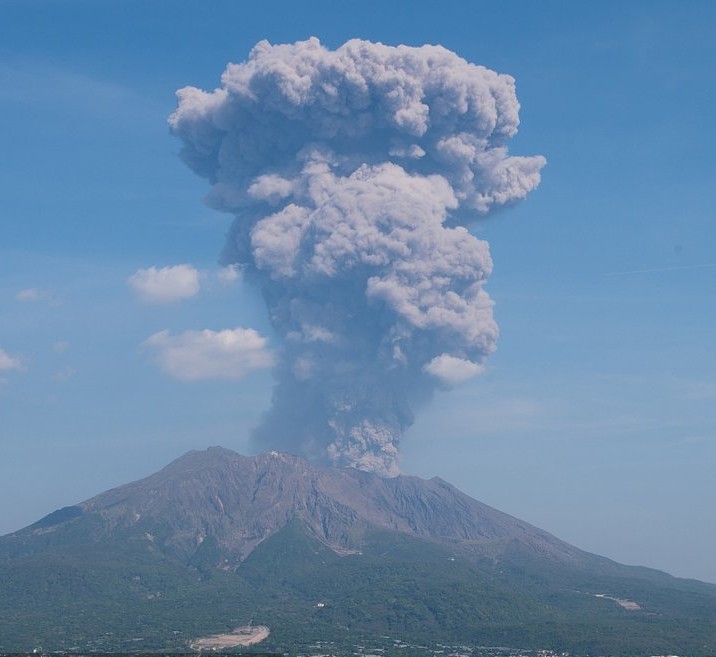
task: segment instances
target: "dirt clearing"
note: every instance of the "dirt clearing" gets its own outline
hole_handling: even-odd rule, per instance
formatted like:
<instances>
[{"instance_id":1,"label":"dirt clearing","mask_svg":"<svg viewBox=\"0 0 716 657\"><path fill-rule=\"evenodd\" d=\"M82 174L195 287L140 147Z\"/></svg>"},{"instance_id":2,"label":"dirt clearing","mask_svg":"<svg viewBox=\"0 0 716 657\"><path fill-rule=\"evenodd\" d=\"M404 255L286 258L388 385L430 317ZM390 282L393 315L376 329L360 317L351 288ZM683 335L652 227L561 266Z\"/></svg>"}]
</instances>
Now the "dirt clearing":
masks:
<instances>
[{"instance_id":1,"label":"dirt clearing","mask_svg":"<svg viewBox=\"0 0 716 657\"><path fill-rule=\"evenodd\" d=\"M265 626L243 626L235 628L231 633L220 634L197 638L190 641L190 647L193 649L222 649L240 646L248 646L256 644L264 640L269 636L270 632L269 628Z\"/></svg>"}]
</instances>

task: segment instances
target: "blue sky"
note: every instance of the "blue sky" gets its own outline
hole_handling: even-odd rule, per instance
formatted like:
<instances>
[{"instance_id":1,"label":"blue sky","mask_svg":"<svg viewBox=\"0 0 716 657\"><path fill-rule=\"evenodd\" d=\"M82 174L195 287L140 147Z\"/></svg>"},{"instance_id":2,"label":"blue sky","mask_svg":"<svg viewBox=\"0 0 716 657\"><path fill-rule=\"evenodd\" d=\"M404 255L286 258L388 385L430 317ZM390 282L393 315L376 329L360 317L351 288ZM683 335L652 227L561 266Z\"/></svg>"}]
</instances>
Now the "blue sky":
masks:
<instances>
[{"instance_id":1,"label":"blue sky","mask_svg":"<svg viewBox=\"0 0 716 657\"><path fill-rule=\"evenodd\" d=\"M591 552L716 582L713 470L716 463L716 351L713 347L716 286L716 203L712 194L716 140L711 109L716 91L716 6L711 3L426 2L292 3L102 0L0 0L0 227L0 499L0 532L13 531L58 507L77 502L110 487L150 474L183 452L218 444L246 453L248 432L269 404L272 378L265 369L236 380L181 381L163 372L144 343L154 333L250 326L271 337L264 304L240 281L221 281L217 261L230 218L201 204L208 187L180 162L165 121L176 105L174 92L185 84L213 90L228 61L243 61L256 41L291 42L314 35L332 49L353 36L395 44L440 43L468 60L516 77L522 128L509 147L515 155L543 154L548 160L540 187L520 205L499 213L474 230L490 243L495 268L488 285L502 337L481 378L436 397L403 439L403 471L448 480L475 497L531 522ZM189 264L198 271L199 294L162 304L142 302L127 281L139 269Z\"/></svg>"}]
</instances>

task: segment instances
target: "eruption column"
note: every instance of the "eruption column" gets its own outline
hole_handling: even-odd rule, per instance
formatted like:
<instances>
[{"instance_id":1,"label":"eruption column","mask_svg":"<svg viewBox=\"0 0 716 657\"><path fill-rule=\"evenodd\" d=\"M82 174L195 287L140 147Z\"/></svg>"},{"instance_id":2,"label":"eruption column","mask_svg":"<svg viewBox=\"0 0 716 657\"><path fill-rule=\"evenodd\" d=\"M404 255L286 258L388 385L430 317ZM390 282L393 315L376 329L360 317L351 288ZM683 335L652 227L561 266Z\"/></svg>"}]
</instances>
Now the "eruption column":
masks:
<instances>
[{"instance_id":1,"label":"eruption column","mask_svg":"<svg viewBox=\"0 0 716 657\"><path fill-rule=\"evenodd\" d=\"M313 39L288 45L257 44L245 63L228 65L219 88L209 93L188 86L178 92L178 108L169 121L172 132L183 140L182 159L211 184L207 204L234 216L222 262L241 266L247 280L261 290L277 334L282 338L272 406L253 436L256 446L282 449L340 466L351 466L388 475L397 474L398 442L413 419L412 408L428 400L436 387L448 387L476 375L495 346L498 332L492 313L492 303L483 286L492 266L488 244L470 234L465 226L494 209L522 199L539 184L544 157L510 157L505 144L517 132L519 107L512 78L469 63L441 46L393 47L353 39L332 52Z\"/></svg>"}]
</instances>

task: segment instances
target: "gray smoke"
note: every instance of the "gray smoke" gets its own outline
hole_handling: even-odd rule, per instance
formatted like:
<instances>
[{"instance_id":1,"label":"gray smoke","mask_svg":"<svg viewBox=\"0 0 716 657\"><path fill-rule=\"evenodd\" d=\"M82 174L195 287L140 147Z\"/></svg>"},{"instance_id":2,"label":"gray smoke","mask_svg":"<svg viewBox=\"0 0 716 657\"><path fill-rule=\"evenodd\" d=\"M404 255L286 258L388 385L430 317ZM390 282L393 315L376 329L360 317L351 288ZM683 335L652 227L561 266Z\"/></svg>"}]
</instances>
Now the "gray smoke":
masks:
<instances>
[{"instance_id":1,"label":"gray smoke","mask_svg":"<svg viewBox=\"0 0 716 657\"><path fill-rule=\"evenodd\" d=\"M397 474L398 443L413 420L412 408L428 400L436 387L448 387L474 376L495 347L498 331L484 284L492 268L488 244L471 235L465 226L493 209L518 201L539 184L544 157L510 157L505 144L518 131L518 106L513 78L469 63L441 46L393 47L353 39L333 52L314 39L287 45L256 44L246 63L230 64L222 76L222 86L210 93L189 86L178 91L178 108L169 121L172 132L183 140L182 160L212 185L207 204L235 216L224 251L223 263L241 265L247 280L262 290L275 330L283 339L272 406L253 437L257 447L282 449L341 466L351 466L388 475Z\"/></svg>"}]
</instances>

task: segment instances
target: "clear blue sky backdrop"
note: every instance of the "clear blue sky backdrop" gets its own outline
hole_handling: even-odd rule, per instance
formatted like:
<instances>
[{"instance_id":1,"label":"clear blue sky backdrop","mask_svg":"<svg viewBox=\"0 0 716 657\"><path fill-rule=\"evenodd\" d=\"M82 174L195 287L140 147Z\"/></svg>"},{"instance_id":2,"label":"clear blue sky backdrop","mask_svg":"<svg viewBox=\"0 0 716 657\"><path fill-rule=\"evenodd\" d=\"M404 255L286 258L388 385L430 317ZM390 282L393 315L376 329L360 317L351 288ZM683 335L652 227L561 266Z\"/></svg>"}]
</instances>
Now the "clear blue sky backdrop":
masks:
<instances>
[{"instance_id":1,"label":"clear blue sky backdrop","mask_svg":"<svg viewBox=\"0 0 716 657\"><path fill-rule=\"evenodd\" d=\"M395 44L440 43L469 60L516 77L523 127L511 146L513 154L546 155L542 186L520 206L504 211L475 229L490 242L496 269L488 285L502 333L498 352L480 379L436 398L404 440L403 470L425 477L439 475L486 502L538 525L579 546L625 562L643 564L716 582L714 511L716 450L716 234L714 97L716 93L716 2L490 2L364 1L359 3L124 0L0 0L0 349L23 364L0 372L0 533L12 531L55 509L154 471L186 450L219 444L245 452L248 432L269 402L271 374L255 373L240 382L181 383L160 372L141 343L155 331L251 326L271 335L262 302L240 284L222 285L215 277L217 259L230 219L201 205L206 185L181 165L165 119L175 106L174 91L187 84L214 89L227 62L244 60L256 41L289 42L315 35L332 48L355 36ZM153 306L139 304L126 279L139 268L189 263L204 272L201 294L176 304Z\"/></svg>"}]
</instances>

